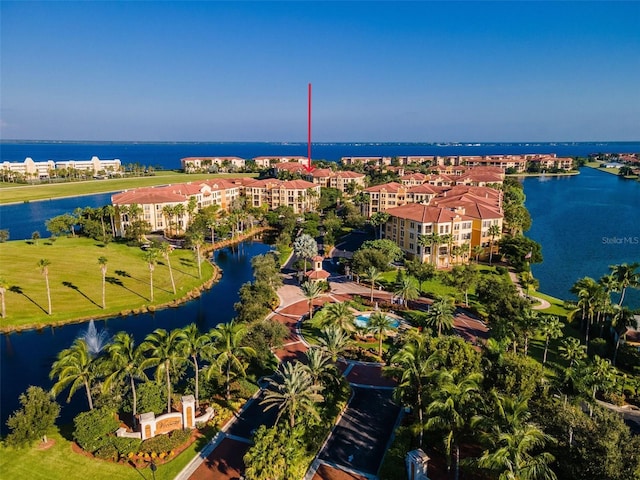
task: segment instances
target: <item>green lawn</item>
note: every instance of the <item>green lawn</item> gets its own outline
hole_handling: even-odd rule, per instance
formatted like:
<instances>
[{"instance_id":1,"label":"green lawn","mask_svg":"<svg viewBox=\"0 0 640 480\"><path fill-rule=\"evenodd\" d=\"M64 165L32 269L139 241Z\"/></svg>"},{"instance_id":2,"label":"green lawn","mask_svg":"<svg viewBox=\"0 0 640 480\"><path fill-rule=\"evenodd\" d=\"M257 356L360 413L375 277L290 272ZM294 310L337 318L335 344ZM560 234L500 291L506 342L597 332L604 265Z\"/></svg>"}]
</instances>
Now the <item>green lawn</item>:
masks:
<instances>
[{"instance_id":1,"label":"green lawn","mask_svg":"<svg viewBox=\"0 0 640 480\"><path fill-rule=\"evenodd\" d=\"M41 200L73 196L77 196L118 191L147 186L192 182L211 178L248 176L255 177L259 174L244 173L240 174L187 174L171 171L162 171L153 176L110 179L51 184L27 185L18 185L11 183L0 183L0 204Z\"/></svg>"},{"instance_id":2,"label":"green lawn","mask_svg":"<svg viewBox=\"0 0 640 480\"><path fill-rule=\"evenodd\" d=\"M152 475L149 468L137 470L130 466L87 457L72 450L71 442L63 437L60 433L56 432L48 437L56 443L51 447L45 450L40 449L37 445L24 449L0 448L0 475L3 479L60 480L107 479L130 480L152 479ZM156 474L156 479L173 479L192 459L206 444L206 438L195 442L172 461L158 466Z\"/></svg>"},{"instance_id":3,"label":"green lawn","mask_svg":"<svg viewBox=\"0 0 640 480\"><path fill-rule=\"evenodd\" d=\"M13 241L0 244L0 277L6 281L8 287L5 295L7 318L0 320L0 331L43 326L47 324L59 324L102 316L112 316L120 313L156 307L184 297L203 283L199 278L195 256L191 250L175 249L170 258L178 295L173 296L166 259L160 258L154 272L154 301L150 302L150 277L148 265L143 258L144 252L139 248L113 242L106 245L87 238L59 238L53 242L48 239L42 239L36 244L31 241ZM50 260L49 277L53 315L47 315L47 298L45 280L36 263L43 258ZM102 310L102 277L98 259L101 255L107 258L106 309ZM202 261L202 278L207 280L212 278L214 269L210 262Z\"/></svg>"}]
</instances>

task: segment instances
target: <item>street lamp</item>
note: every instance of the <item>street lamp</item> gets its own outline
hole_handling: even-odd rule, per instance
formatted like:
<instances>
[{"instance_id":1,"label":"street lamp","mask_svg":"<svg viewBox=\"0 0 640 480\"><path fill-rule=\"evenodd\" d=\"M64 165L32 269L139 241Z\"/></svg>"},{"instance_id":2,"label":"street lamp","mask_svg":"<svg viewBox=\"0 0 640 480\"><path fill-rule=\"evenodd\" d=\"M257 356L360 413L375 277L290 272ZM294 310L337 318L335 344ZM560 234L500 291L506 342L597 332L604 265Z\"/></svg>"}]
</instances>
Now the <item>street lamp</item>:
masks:
<instances>
[{"instance_id":1,"label":"street lamp","mask_svg":"<svg viewBox=\"0 0 640 480\"><path fill-rule=\"evenodd\" d=\"M156 480L155 471L156 473L157 467L152 459L150 464L150 468L152 473L153 479L154 480Z\"/></svg>"}]
</instances>

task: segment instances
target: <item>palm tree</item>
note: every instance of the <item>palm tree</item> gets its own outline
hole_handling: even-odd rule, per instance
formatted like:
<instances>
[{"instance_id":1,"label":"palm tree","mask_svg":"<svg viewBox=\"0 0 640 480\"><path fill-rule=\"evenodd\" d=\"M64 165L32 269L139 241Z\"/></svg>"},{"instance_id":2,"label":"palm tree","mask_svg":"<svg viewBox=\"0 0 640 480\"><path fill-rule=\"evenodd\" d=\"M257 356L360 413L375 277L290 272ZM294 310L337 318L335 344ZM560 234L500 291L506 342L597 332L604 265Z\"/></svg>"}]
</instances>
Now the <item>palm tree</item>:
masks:
<instances>
[{"instance_id":1,"label":"palm tree","mask_svg":"<svg viewBox=\"0 0 640 480\"><path fill-rule=\"evenodd\" d=\"M547 315L541 318L538 330L541 335L545 338L545 347L543 357L543 364L547 363L546 362L548 349L550 339L556 339L563 336L563 325L557 316L553 315Z\"/></svg>"},{"instance_id":2,"label":"palm tree","mask_svg":"<svg viewBox=\"0 0 640 480\"><path fill-rule=\"evenodd\" d=\"M106 378L103 384L104 388L108 389L113 381L123 377L128 379L132 394L132 411L134 428L137 420L137 394L135 382L136 379L146 379L146 376L141 366L144 359L141 348L137 348L132 335L123 331L117 333L113 338L112 342L107 348L107 355L108 368L111 372Z\"/></svg>"},{"instance_id":3,"label":"palm tree","mask_svg":"<svg viewBox=\"0 0 640 480\"><path fill-rule=\"evenodd\" d=\"M107 205L103 207L104 214L109 216L110 221L111 233L112 237L115 237L116 233L115 228L115 222L114 218L116 214L116 210L115 206L111 205Z\"/></svg>"},{"instance_id":4,"label":"palm tree","mask_svg":"<svg viewBox=\"0 0 640 480\"><path fill-rule=\"evenodd\" d=\"M407 277L403 277L400 281L396 286L395 294L400 298L406 308L408 300L414 300L418 298L419 294L415 284L411 278Z\"/></svg>"},{"instance_id":5,"label":"palm tree","mask_svg":"<svg viewBox=\"0 0 640 480\"><path fill-rule=\"evenodd\" d=\"M372 304L373 302L373 294L375 286L375 283L382 277L382 273L377 270L374 266L371 266L367 269L366 274L367 277L371 283L371 291L370 300Z\"/></svg>"},{"instance_id":6,"label":"palm tree","mask_svg":"<svg viewBox=\"0 0 640 480\"><path fill-rule=\"evenodd\" d=\"M627 287L636 288L640 287L640 272L635 271L640 267L640 263L637 262L630 264L622 263L624 264L610 266L611 274L616 280L621 292L621 296L617 305L621 306L624 300Z\"/></svg>"},{"instance_id":7,"label":"palm tree","mask_svg":"<svg viewBox=\"0 0 640 480\"><path fill-rule=\"evenodd\" d=\"M554 441L553 437L545 434L536 425L528 424L520 427L514 427L512 431L499 433L497 440L497 449L493 452L485 451L478 461L478 466L491 470L497 474L499 480L556 480L556 476L549 466L555 459L550 453L544 452L531 455L531 450L538 451L548 443Z\"/></svg>"},{"instance_id":8,"label":"palm tree","mask_svg":"<svg viewBox=\"0 0 640 480\"><path fill-rule=\"evenodd\" d=\"M373 227L379 226L379 234L378 238L382 239L382 228L385 223L390 219L390 214L386 212L379 211L379 212L374 213L371 217L369 221Z\"/></svg>"},{"instance_id":9,"label":"palm tree","mask_svg":"<svg viewBox=\"0 0 640 480\"><path fill-rule=\"evenodd\" d=\"M593 387L592 396L595 400L597 389L606 390L615 384L616 369L612 364L610 360L602 358L597 355L595 355L587 374L588 376L587 380Z\"/></svg>"},{"instance_id":10,"label":"palm tree","mask_svg":"<svg viewBox=\"0 0 640 480\"><path fill-rule=\"evenodd\" d=\"M151 248L145 252L143 256L144 260L147 262L149 270L150 276L150 302L154 301L153 273L155 269L157 262L158 251L154 248Z\"/></svg>"},{"instance_id":11,"label":"palm tree","mask_svg":"<svg viewBox=\"0 0 640 480\"><path fill-rule=\"evenodd\" d=\"M75 392L82 386L84 386L90 410L93 410L93 402L91 392L91 382L95 376L94 360L87 346L87 343L82 339L76 339L70 348L62 350L58 355L57 359L53 364L49 376L50 379L58 379L52 388L52 392L55 397L68 386L70 386L69 394L67 400L67 404Z\"/></svg>"},{"instance_id":12,"label":"palm tree","mask_svg":"<svg viewBox=\"0 0 640 480\"><path fill-rule=\"evenodd\" d=\"M251 347L239 345L247 332L247 327L242 324L237 324L232 320L231 322L219 324L217 327L211 330L210 334L214 344L216 352L216 362L220 367L225 369L226 379L226 392L225 396L226 400L230 400L230 389L231 375L232 369L243 375L246 375L244 360L246 357L256 355L255 350Z\"/></svg>"},{"instance_id":13,"label":"palm tree","mask_svg":"<svg viewBox=\"0 0 640 480\"><path fill-rule=\"evenodd\" d=\"M320 297L323 293L321 285L316 282L308 281L301 285L302 292L305 298L308 302L309 314L309 318L311 321L313 314L313 302L315 299Z\"/></svg>"},{"instance_id":14,"label":"palm tree","mask_svg":"<svg viewBox=\"0 0 640 480\"><path fill-rule=\"evenodd\" d=\"M425 235L418 235L418 244L424 248L429 246L430 248L431 263L437 267L437 258L435 254L438 246L442 243L441 236L435 232Z\"/></svg>"},{"instance_id":15,"label":"palm tree","mask_svg":"<svg viewBox=\"0 0 640 480\"><path fill-rule=\"evenodd\" d=\"M515 326L516 326L524 340L524 355L527 356L528 352L529 339L539 330L541 319L537 311L527 308L523 313L516 318ZM514 353L517 342L517 338L514 338Z\"/></svg>"},{"instance_id":16,"label":"palm tree","mask_svg":"<svg viewBox=\"0 0 640 480\"><path fill-rule=\"evenodd\" d=\"M452 458L455 458L455 480L458 480L459 472L459 444L461 436L467 428L472 411L471 407L475 400L482 377L479 373L471 373L459 379L459 374L456 370L450 371L442 370L436 379L438 387L433 393L434 399L427 408L426 412L429 418L426 423L427 430L436 429L445 431L444 443L447 456L447 465L449 472L451 468Z\"/></svg>"},{"instance_id":17,"label":"palm tree","mask_svg":"<svg viewBox=\"0 0 640 480\"><path fill-rule=\"evenodd\" d=\"M474 245L471 250L471 254L475 257L476 264L480 263L479 262L479 256L484 252L484 248L483 247L479 245Z\"/></svg>"},{"instance_id":18,"label":"palm tree","mask_svg":"<svg viewBox=\"0 0 640 480\"><path fill-rule=\"evenodd\" d=\"M48 276L49 270L48 268L51 263L49 259L43 258L38 261L37 265L40 269L42 275L44 276L45 280L47 293L48 303L48 314L51 315L52 313L51 298L49 282Z\"/></svg>"},{"instance_id":19,"label":"palm tree","mask_svg":"<svg viewBox=\"0 0 640 480\"><path fill-rule=\"evenodd\" d=\"M185 205L181 203L177 204L173 207L173 212L176 218L176 233L180 233L180 227L184 225L183 218L185 214L186 210Z\"/></svg>"},{"instance_id":20,"label":"palm tree","mask_svg":"<svg viewBox=\"0 0 640 480\"><path fill-rule=\"evenodd\" d=\"M201 263L201 248L204 243L204 237L201 232L193 232L190 237L190 242L196 252L196 257L198 269L198 278L202 278Z\"/></svg>"},{"instance_id":21,"label":"palm tree","mask_svg":"<svg viewBox=\"0 0 640 480\"><path fill-rule=\"evenodd\" d=\"M453 304L452 299L444 297L437 297L430 307L426 315L426 322L428 326L438 331L438 336L441 336L442 330L450 331L453 327L454 321L454 314L455 308Z\"/></svg>"},{"instance_id":22,"label":"palm tree","mask_svg":"<svg viewBox=\"0 0 640 480\"><path fill-rule=\"evenodd\" d=\"M297 415L304 414L320 419L315 405L325 399L319 392L323 389L321 385L314 385L312 377L304 365L298 361L283 364L282 371L278 370L274 378L269 378L266 392L264 398L260 403L266 405L265 411L276 406L279 410L276 423L284 413L288 414L289 420L289 428L294 429Z\"/></svg>"},{"instance_id":23,"label":"palm tree","mask_svg":"<svg viewBox=\"0 0 640 480\"><path fill-rule=\"evenodd\" d=\"M492 260L493 250L495 238L501 234L501 230L499 225L495 225L495 224L490 226L487 232L491 239L490 242L490 250L489 265L493 264L492 263Z\"/></svg>"},{"instance_id":24,"label":"palm tree","mask_svg":"<svg viewBox=\"0 0 640 480\"><path fill-rule=\"evenodd\" d=\"M98 263L100 266L102 277L102 308L105 309L106 307L106 279L107 267L108 259L104 256L100 256L98 259Z\"/></svg>"},{"instance_id":25,"label":"palm tree","mask_svg":"<svg viewBox=\"0 0 640 480\"><path fill-rule=\"evenodd\" d=\"M451 246L453 239L453 235L449 233L441 235L441 242L446 244L447 246L447 268L451 262L452 250L452 246Z\"/></svg>"},{"instance_id":26,"label":"palm tree","mask_svg":"<svg viewBox=\"0 0 640 480\"><path fill-rule=\"evenodd\" d=\"M616 332L617 336L615 349L612 363L615 367L618 350L621 340L624 336L627 327L633 324L634 318L634 313L627 307L621 307L617 305L614 311L614 315L612 319L612 326L620 330Z\"/></svg>"},{"instance_id":27,"label":"palm tree","mask_svg":"<svg viewBox=\"0 0 640 480\"><path fill-rule=\"evenodd\" d=\"M400 402L403 398L406 403L417 405L418 415L418 424L419 446L422 446L424 427L424 399L426 382L436 366L440 363L440 355L436 353L428 355L429 338L425 333L412 333L404 345L391 359L391 364L397 364L402 372L398 385L394 392L394 397Z\"/></svg>"},{"instance_id":28,"label":"palm tree","mask_svg":"<svg viewBox=\"0 0 640 480\"><path fill-rule=\"evenodd\" d=\"M170 260L170 256L174 248L167 242L163 242L159 248L159 252L167 262L167 266L168 266L171 284L172 286L173 294L176 295L176 288L174 279L172 271L172 268Z\"/></svg>"},{"instance_id":29,"label":"palm tree","mask_svg":"<svg viewBox=\"0 0 640 480\"><path fill-rule=\"evenodd\" d=\"M385 312L377 311L370 315L367 327L368 330L373 333L378 340L378 356L382 358L382 343L388 332L394 330L393 320L384 313Z\"/></svg>"},{"instance_id":30,"label":"palm tree","mask_svg":"<svg viewBox=\"0 0 640 480\"><path fill-rule=\"evenodd\" d=\"M314 385L322 384L322 379L331 379L333 382L337 380L336 374L337 372L331 362L331 358L323 351L317 347L311 347L305 354L305 360L304 365L312 379Z\"/></svg>"},{"instance_id":31,"label":"palm tree","mask_svg":"<svg viewBox=\"0 0 640 480\"><path fill-rule=\"evenodd\" d=\"M196 325L192 323L179 331L178 347L186 357L190 357L193 363L195 378L195 391L196 409L199 409L199 369L198 358L205 350L210 356L212 347L210 335L201 333Z\"/></svg>"},{"instance_id":32,"label":"palm tree","mask_svg":"<svg viewBox=\"0 0 640 480\"><path fill-rule=\"evenodd\" d=\"M578 362L579 362L587 357L586 346L581 344L579 339L574 337L568 337L563 341L561 346L558 349L562 357L570 362L569 368L571 368Z\"/></svg>"},{"instance_id":33,"label":"palm tree","mask_svg":"<svg viewBox=\"0 0 640 480\"><path fill-rule=\"evenodd\" d=\"M336 325L332 325L326 327L321 330L318 340L320 349L328 354L334 363L347 349L351 342L348 334L343 329Z\"/></svg>"},{"instance_id":34,"label":"palm tree","mask_svg":"<svg viewBox=\"0 0 640 480\"><path fill-rule=\"evenodd\" d=\"M346 303L340 302L329 304L326 308L325 318L326 324L337 327L346 332L353 332L355 329L355 320L354 315L349 306Z\"/></svg>"},{"instance_id":35,"label":"palm tree","mask_svg":"<svg viewBox=\"0 0 640 480\"><path fill-rule=\"evenodd\" d=\"M171 371L185 358L179 347L180 334L181 330L177 329L168 332L164 329L156 329L145 337L145 341L141 344L141 349L146 355L146 359L142 362L141 367L144 371L148 368L155 367L155 376L158 381L164 376L166 381L167 391L167 413L171 413Z\"/></svg>"},{"instance_id":36,"label":"palm tree","mask_svg":"<svg viewBox=\"0 0 640 480\"><path fill-rule=\"evenodd\" d=\"M0 277L0 313L2 318L6 318L6 312L5 297L6 291L8 287L8 284L5 279Z\"/></svg>"},{"instance_id":37,"label":"palm tree","mask_svg":"<svg viewBox=\"0 0 640 480\"><path fill-rule=\"evenodd\" d=\"M168 228L168 234L171 238L172 234L172 228L171 228L174 223L172 220L174 213L174 207L171 205L166 205L162 208L162 212L165 219L165 222Z\"/></svg>"}]
</instances>

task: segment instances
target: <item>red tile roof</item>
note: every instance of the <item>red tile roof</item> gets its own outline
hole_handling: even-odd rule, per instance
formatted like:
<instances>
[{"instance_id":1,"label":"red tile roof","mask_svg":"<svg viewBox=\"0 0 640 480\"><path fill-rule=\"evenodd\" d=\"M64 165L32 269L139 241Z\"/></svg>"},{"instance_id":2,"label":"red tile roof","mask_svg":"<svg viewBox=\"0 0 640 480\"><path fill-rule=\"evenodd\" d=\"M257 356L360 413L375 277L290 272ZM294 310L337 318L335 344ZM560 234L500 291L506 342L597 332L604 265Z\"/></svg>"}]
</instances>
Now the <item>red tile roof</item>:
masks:
<instances>
[{"instance_id":1,"label":"red tile roof","mask_svg":"<svg viewBox=\"0 0 640 480\"><path fill-rule=\"evenodd\" d=\"M393 216L405 219L413 220L422 223L441 223L450 222L457 217L462 220L471 220L471 217L457 214L449 209L420 204L410 203L405 205L391 208L386 210L386 212Z\"/></svg>"}]
</instances>

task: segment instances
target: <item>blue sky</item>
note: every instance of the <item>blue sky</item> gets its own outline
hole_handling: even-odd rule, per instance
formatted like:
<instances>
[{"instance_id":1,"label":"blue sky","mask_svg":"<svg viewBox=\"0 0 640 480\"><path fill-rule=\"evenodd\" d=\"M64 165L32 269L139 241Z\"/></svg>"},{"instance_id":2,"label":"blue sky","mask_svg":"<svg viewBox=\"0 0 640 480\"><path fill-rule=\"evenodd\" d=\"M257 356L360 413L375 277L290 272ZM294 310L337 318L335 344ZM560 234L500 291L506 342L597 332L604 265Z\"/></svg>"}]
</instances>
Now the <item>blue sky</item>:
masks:
<instances>
[{"instance_id":1,"label":"blue sky","mask_svg":"<svg viewBox=\"0 0 640 480\"><path fill-rule=\"evenodd\" d=\"M344 141L547 141L640 140L640 2L498 2L352 2L20 2L0 1L0 132L2 139L210 141L306 141L307 83L313 83L313 137L317 142Z\"/></svg>"}]
</instances>

